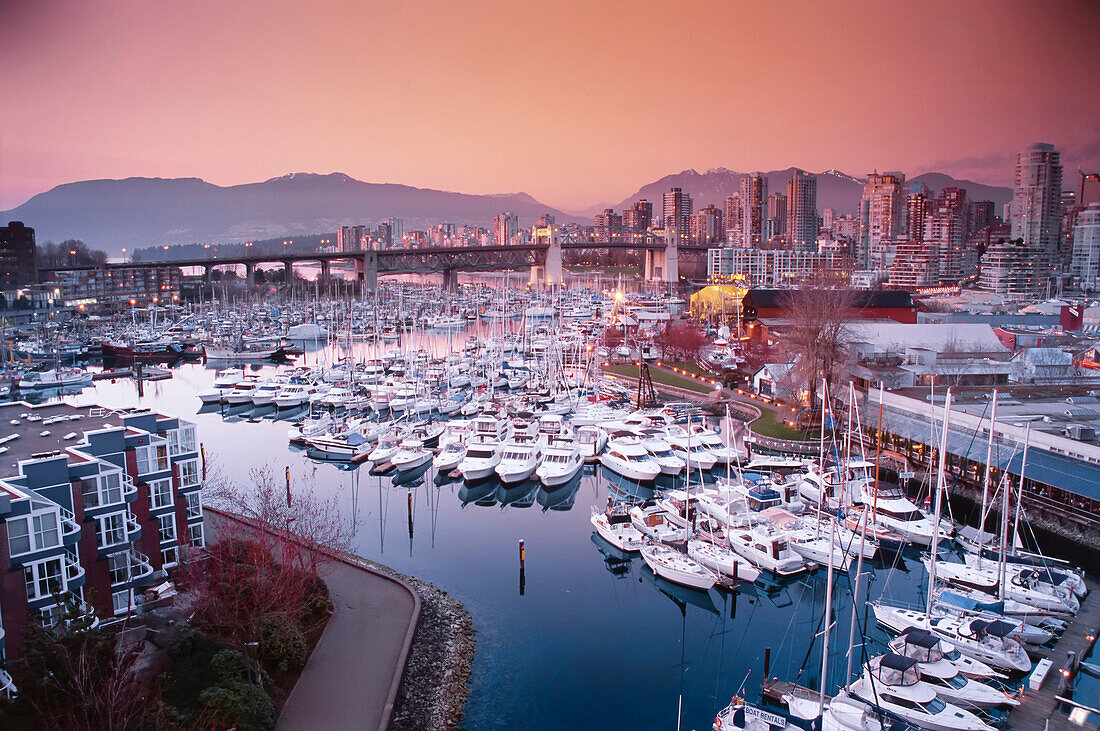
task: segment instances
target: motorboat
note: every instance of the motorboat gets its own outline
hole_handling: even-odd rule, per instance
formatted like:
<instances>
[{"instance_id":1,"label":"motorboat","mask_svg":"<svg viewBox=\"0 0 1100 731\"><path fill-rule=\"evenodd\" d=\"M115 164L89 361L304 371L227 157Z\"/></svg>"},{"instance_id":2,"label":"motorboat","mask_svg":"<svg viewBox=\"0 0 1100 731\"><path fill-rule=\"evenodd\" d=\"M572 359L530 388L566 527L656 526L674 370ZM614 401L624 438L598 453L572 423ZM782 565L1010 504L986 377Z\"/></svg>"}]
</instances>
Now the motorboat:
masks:
<instances>
[{"instance_id":1,"label":"motorboat","mask_svg":"<svg viewBox=\"0 0 1100 731\"><path fill-rule=\"evenodd\" d=\"M915 630L906 640L902 646L903 651L896 654L916 660L921 679L933 687L942 699L969 709L986 709L1006 705L1015 706L1020 702L1003 692L978 680L970 678L940 653L932 651L939 639L928 631ZM891 651L899 638L891 642Z\"/></svg>"},{"instance_id":2,"label":"motorboat","mask_svg":"<svg viewBox=\"0 0 1100 731\"><path fill-rule=\"evenodd\" d=\"M863 675L848 687L848 692L854 697L867 703L871 703L923 728L932 731L993 731L994 727L987 724L973 713L940 698L935 688L922 680L915 659L892 654L872 658L867 664Z\"/></svg>"},{"instance_id":3,"label":"motorboat","mask_svg":"<svg viewBox=\"0 0 1100 731\"><path fill-rule=\"evenodd\" d=\"M612 440L608 445L607 449L599 458L600 463L606 468L627 479L638 482L653 482L661 472L661 467L657 462L642 445L640 440L637 436Z\"/></svg>"},{"instance_id":4,"label":"motorboat","mask_svg":"<svg viewBox=\"0 0 1100 731\"><path fill-rule=\"evenodd\" d=\"M630 553L639 551L643 544L644 536L632 523L629 507L626 503L616 503L602 511L593 506L590 520L598 535L604 540L619 550Z\"/></svg>"},{"instance_id":5,"label":"motorboat","mask_svg":"<svg viewBox=\"0 0 1100 731\"><path fill-rule=\"evenodd\" d=\"M458 441L455 441L446 443L441 450L434 458L434 465L437 471L441 473L450 471L456 468L465 457L467 452L465 445Z\"/></svg>"},{"instance_id":6,"label":"motorboat","mask_svg":"<svg viewBox=\"0 0 1100 731\"><path fill-rule=\"evenodd\" d=\"M390 460L399 473L409 471L426 464L432 460L433 456L432 452L426 448L423 442L414 438L405 438L400 442L398 450L394 453Z\"/></svg>"},{"instance_id":7,"label":"motorboat","mask_svg":"<svg viewBox=\"0 0 1100 731\"><path fill-rule=\"evenodd\" d=\"M685 462L673 452L671 445L667 441L657 438L647 438L642 441L642 445L661 468L661 474L668 476L677 476L685 469Z\"/></svg>"},{"instance_id":8,"label":"motorboat","mask_svg":"<svg viewBox=\"0 0 1100 731\"><path fill-rule=\"evenodd\" d=\"M368 455L368 459L372 464L377 466L390 461L399 449L402 439L400 435L394 433L390 433L380 437L376 446Z\"/></svg>"},{"instance_id":9,"label":"motorboat","mask_svg":"<svg viewBox=\"0 0 1100 731\"><path fill-rule=\"evenodd\" d=\"M889 649L897 654L914 658L923 663L947 662L956 671L969 678L981 680L1005 677L1000 673L981 661L962 654L952 645L939 636L925 629L917 627L908 627L889 642Z\"/></svg>"},{"instance_id":10,"label":"motorboat","mask_svg":"<svg viewBox=\"0 0 1100 731\"><path fill-rule=\"evenodd\" d=\"M499 443L492 442L472 440L467 446L466 456L458 463L458 468L464 480L472 482L485 479L495 474L495 469L501 459L501 449Z\"/></svg>"},{"instance_id":11,"label":"motorboat","mask_svg":"<svg viewBox=\"0 0 1100 731\"><path fill-rule=\"evenodd\" d=\"M584 463L579 445L575 441L555 440L542 449L542 460L535 473L541 483L548 488L558 487L567 484L583 467Z\"/></svg>"},{"instance_id":12,"label":"motorboat","mask_svg":"<svg viewBox=\"0 0 1100 731\"><path fill-rule=\"evenodd\" d=\"M576 440L584 456L589 456L596 457L604 450L608 442L608 436L606 430L594 425L585 425L579 427L576 432Z\"/></svg>"},{"instance_id":13,"label":"motorboat","mask_svg":"<svg viewBox=\"0 0 1100 731\"><path fill-rule=\"evenodd\" d=\"M676 456L683 460L686 466L690 469L711 470L717 463L717 458L706 445L696 438L684 427L680 425L668 426L665 432L666 438Z\"/></svg>"},{"instance_id":14,"label":"motorboat","mask_svg":"<svg viewBox=\"0 0 1100 731\"><path fill-rule=\"evenodd\" d=\"M502 483L508 485L521 483L531 477L537 469L541 460L541 452L538 442L533 438L526 436L516 435L504 445L500 460L496 466L495 470Z\"/></svg>"},{"instance_id":15,"label":"motorboat","mask_svg":"<svg viewBox=\"0 0 1100 731\"><path fill-rule=\"evenodd\" d=\"M754 582L760 575L760 570L742 558L728 546L717 544L699 537L693 537L687 541L687 550L688 556L698 563L719 574L745 581Z\"/></svg>"},{"instance_id":16,"label":"motorboat","mask_svg":"<svg viewBox=\"0 0 1100 731\"><path fill-rule=\"evenodd\" d=\"M930 546L937 528L932 518L917 507L898 486L881 485L876 493L872 480L862 491L862 503L871 509L870 521L882 525L899 534L914 545ZM950 539L950 534L941 528L940 539Z\"/></svg>"},{"instance_id":17,"label":"motorboat","mask_svg":"<svg viewBox=\"0 0 1100 731\"><path fill-rule=\"evenodd\" d=\"M717 580L717 575L679 551L662 543L647 542L640 549L643 560L657 576L677 584L705 591L713 587Z\"/></svg>"},{"instance_id":18,"label":"motorboat","mask_svg":"<svg viewBox=\"0 0 1100 731\"><path fill-rule=\"evenodd\" d=\"M790 576L806 570L809 566L807 561L790 547L789 535L771 522L762 522L746 528L730 528L726 533L732 549L752 564L781 576Z\"/></svg>"},{"instance_id":19,"label":"motorboat","mask_svg":"<svg viewBox=\"0 0 1100 731\"><path fill-rule=\"evenodd\" d=\"M83 386L90 385L93 381L93 374L80 368L63 367L40 372L29 372L22 375L18 381L18 388L23 389L30 389L63 388L73 386Z\"/></svg>"},{"instance_id":20,"label":"motorboat","mask_svg":"<svg viewBox=\"0 0 1100 731\"><path fill-rule=\"evenodd\" d=\"M691 423L689 429L694 444L696 440L711 454L715 457L717 465L726 466L743 462L748 456L746 451L738 449L731 444L727 445L721 434L704 423Z\"/></svg>"},{"instance_id":21,"label":"motorboat","mask_svg":"<svg viewBox=\"0 0 1100 731\"><path fill-rule=\"evenodd\" d=\"M670 520L669 514L655 505L639 505L631 508L629 513L633 524L636 529L649 538L664 542L672 542L681 541L686 538L685 529Z\"/></svg>"},{"instance_id":22,"label":"motorboat","mask_svg":"<svg viewBox=\"0 0 1100 731\"><path fill-rule=\"evenodd\" d=\"M300 406L308 402L309 397L312 392L310 388L304 385L294 384L287 384L274 395L273 402L277 408L292 408Z\"/></svg>"},{"instance_id":23,"label":"motorboat","mask_svg":"<svg viewBox=\"0 0 1100 731\"><path fill-rule=\"evenodd\" d=\"M331 433L327 432L317 436L304 438L305 444L310 453L328 459L348 460L370 449L370 444L364 436L354 431L347 430L339 433Z\"/></svg>"}]
</instances>

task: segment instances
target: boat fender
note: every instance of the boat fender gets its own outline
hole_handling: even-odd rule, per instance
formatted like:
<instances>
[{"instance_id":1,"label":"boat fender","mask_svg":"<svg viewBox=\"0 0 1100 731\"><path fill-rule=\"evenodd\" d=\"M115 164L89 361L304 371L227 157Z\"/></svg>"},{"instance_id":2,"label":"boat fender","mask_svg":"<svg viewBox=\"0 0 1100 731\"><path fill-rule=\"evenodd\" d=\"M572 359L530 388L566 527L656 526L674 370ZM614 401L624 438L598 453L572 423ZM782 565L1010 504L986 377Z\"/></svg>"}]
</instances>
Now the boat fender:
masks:
<instances>
[{"instance_id":1,"label":"boat fender","mask_svg":"<svg viewBox=\"0 0 1100 731\"><path fill-rule=\"evenodd\" d=\"M722 726L722 721L720 717L716 715L714 722L714 728L719 730Z\"/></svg>"}]
</instances>

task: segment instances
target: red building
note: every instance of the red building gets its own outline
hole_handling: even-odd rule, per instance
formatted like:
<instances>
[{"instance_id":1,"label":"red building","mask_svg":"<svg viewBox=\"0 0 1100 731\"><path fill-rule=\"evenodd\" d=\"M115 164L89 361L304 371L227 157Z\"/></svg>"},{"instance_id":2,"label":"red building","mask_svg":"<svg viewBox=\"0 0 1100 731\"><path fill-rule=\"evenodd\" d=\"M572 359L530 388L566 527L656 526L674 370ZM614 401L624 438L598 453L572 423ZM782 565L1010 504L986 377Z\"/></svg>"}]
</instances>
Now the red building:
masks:
<instances>
[{"instance_id":1,"label":"red building","mask_svg":"<svg viewBox=\"0 0 1100 731\"><path fill-rule=\"evenodd\" d=\"M909 292L901 290L852 290L853 298L853 318L864 319L890 319L900 323L913 324L917 322L917 309ZM751 289L744 296L742 302L742 316L745 321L777 319L784 319L790 316L788 302L793 290L785 289Z\"/></svg>"}]
</instances>

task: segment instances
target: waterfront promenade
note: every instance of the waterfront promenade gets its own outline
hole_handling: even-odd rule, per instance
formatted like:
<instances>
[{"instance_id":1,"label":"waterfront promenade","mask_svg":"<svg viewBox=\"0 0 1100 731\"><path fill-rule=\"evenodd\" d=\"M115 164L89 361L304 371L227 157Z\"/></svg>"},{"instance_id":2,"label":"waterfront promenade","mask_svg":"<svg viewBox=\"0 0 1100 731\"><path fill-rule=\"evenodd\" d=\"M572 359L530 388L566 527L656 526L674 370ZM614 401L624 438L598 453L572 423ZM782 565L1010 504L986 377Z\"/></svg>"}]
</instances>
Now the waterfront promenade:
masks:
<instances>
[{"instance_id":1,"label":"waterfront promenade","mask_svg":"<svg viewBox=\"0 0 1100 731\"><path fill-rule=\"evenodd\" d=\"M336 557L325 578L334 607L334 613L283 708L276 728L286 731L321 728L346 729L386 729L389 725L398 691L402 682L410 648L420 614L420 599L414 590L402 581L375 571L349 557ZM205 522L208 540L216 543L219 533L242 520L225 512L207 508Z\"/></svg>"}]
</instances>

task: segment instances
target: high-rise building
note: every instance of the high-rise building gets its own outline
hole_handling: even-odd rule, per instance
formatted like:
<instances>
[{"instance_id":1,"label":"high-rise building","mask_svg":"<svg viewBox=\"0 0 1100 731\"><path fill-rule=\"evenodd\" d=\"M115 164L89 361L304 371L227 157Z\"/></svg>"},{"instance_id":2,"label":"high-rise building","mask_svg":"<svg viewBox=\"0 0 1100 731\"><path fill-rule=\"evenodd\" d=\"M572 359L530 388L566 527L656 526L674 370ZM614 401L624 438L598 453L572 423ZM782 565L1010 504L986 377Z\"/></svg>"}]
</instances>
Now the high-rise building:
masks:
<instances>
[{"instance_id":1,"label":"high-rise building","mask_svg":"<svg viewBox=\"0 0 1100 731\"><path fill-rule=\"evenodd\" d=\"M1061 219L1062 168L1059 153L1052 145L1045 143L1033 143L1018 154L1015 177L1015 187L1011 210L1011 236L1015 239L1022 239L1025 245L1034 248L1037 255L1035 265L1037 278L1043 281L1057 274L1060 261L1058 245Z\"/></svg>"},{"instance_id":2,"label":"high-rise building","mask_svg":"<svg viewBox=\"0 0 1100 731\"><path fill-rule=\"evenodd\" d=\"M837 216L835 209L831 208L827 208L823 210L822 219L822 229L831 233L833 232L834 222Z\"/></svg>"},{"instance_id":3,"label":"high-rise building","mask_svg":"<svg viewBox=\"0 0 1100 731\"><path fill-rule=\"evenodd\" d=\"M993 201L983 200L971 201L968 206L969 211L968 216L968 233L972 233L988 227L993 224L994 212L994 205Z\"/></svg>"},{"instance_id":4,"label":"high-rise building","mask_svg":"<svg viewBox=\"0 0 1100 731\"><path fill-rule=\"evenodd\" d=\"M337 250L340 252L354 252L363 250L368 236L367 227L362 225L355 226L343 226L338 229L337 234Z\"/></svg>"},{"instance_id":5,"label":"high-rise building","mask_svg":"<svg viewBox=\"0 0 1100 731\"><path fill-rule=\"evenodd\" d=\"M1086 208L1093 203L1100 203L1100 173L1095 172L1091 173L1086 173L1079 170L1078 172L1079 178L1076 199L1076 203L1079 207Z\"/></svg>"},{"instance_id":6,"label":"high-rise building","mask_svg":"<svg viewBox=\"0 0 1100 731\"><path fill-rule=\"evenodd\" d=\"M726 230L726 241L734 245L741 245L741 216L742 212L740 199L739 195L735 194L725 197L723 210L724 216L724 222Z\"/></svg>"},{"instance_id":7,"label":"high-rise building","mask_svg":"<svg viewBox=\"0 0 1100 731\"><path fill-rule=\"evenodd\" d=\"M768 195L768 180L762 173L754 172L742 178L740 183L741 219L741 245L748 248L759 247L766 239L766 203Z\"/></svg>"},{"instance_id":8,"label":"high-rise building","mask_svg":"<svg viewBox=\"0 0 1100 731\"><path fill-rule=\"evenodd\" d=\"M691 216L691 237L692 243L700 245L710 245L719 242L724 237L723 211L711 204Z\"/></svg>"},{"instance_id":9,"label":"high-rise building","mask_svg":"<svg viewBox=\"0 0 1100 731\"><path fill-rule=\"evenodd\" d=\"M932 202L931 193L927 186L922 183L916 183L911 186L906 202L906 228L908 240L915 243L920 243L924 241L925 224L931 208Z\"/></svg>"},{"instance_id":10,"label":"high-rise building","mask_svg":"<svg viewBox=\"0 0 1100 731\"><path fill-rule=\"evenodd\" d=\"M989 245L981 259L980 288L986 291L1001 295L1034 295L1046 281L1045 277L1039 278L1035 263L1041 253L1038 247L1010 239L997 241Z\"/></svg>"},{"instance_id":11,"label":"high-rise building","mask_svg":"<svg viewBox=\"0 0 1100 731\"><path fill-rule=\"evenodd\" d=\"M513 212L502 212L494 217L493 226L493 241L495 245L501 246L510 245L513 236L519 231L518 216Z\"/></svg>"},{"instance_id":12,"label":"high-rise building","mask_svg":"<svg viewBox=\"0 0 1100 731\"><path fill-rule=\"evenodd\" d=\"M1090 293L1100 290L1100 202L1092 202L1078 215L1074 229L1071 268L1072 274L1080 288Z\"/></svg>"},{"instance_id":13,"label":"high-rise building","mask_svg":"<svg viewBox=\"0 0 1100 731\"><path fill-rule=\"evenodd\" d=\"M787 213L786 218L787 240L791 248L806 250L815 250L818 230L818 220L816 207L817 179L815 175L796 169L792 178L787 187Z\"/></svg>"},{"instance_id":14,"label":"high-rise building","mask_svg":"<svg viewBox=\"0 0 1100 731\"><path fill-rule=\"evenodd\" d=\"M905 178L902 173L888 173L880 174L876 172L868 175L860 202L859 235L856 254L857 266L868 268L872 249L884 241L901 239L905 234L905 221L906 199L904 190Z\"/></svg>"},{"instance_id":15,"label":"high-rise building","mask_svg":"<svg viewBox=\"0 0 1100 731\"><path fill-rule=\"evenodd\" d=\"M553 214L545 213L537 217L536 226L541 227L552 227L555 222L555 218Z\"/></svg>"},{"instance_id":16,"label":"high-rise building","mask_svg":"<svg viewBox=\"0 0 1100 731\"><path fill-rule=\"evenodd\" d=\"M603 243L609 243L620 235L623 224L623 219L621 215L616 213L614 209L608 208L594 217L595 237L596 241Z\"/></svg>"},{"instance_id":17,"label":"high-rise building","mask_svg":"<svg viewBox=\"0 0 1100 731\"><path fill-rule=\"evenodd\" d=\"M671 227L673 236L678 238L679 243L688 243L691 227L692 201L691 196L678 187L674 187L663 196L663 208L664 224L667 230Z\"/></svg>"},{"instance_id":18,"label":"high-rise building","mask_svg":"<svg viewBox=\"0 0 1100 731\"><path fill-rule=\"evenodd\" d=\"M932 202L931 209L925 221L924 241L930 252L934 252L938 257L938 276L940 281L957 282L969 274L963 267L968 234L968 211L965 189L954 187L944 187Z\"/></svg>"},{"instance_id":19,"label":"high-rise building","mask_svg":"<svg viewBox=\"0 0 1100 731\"><path fill-rule=\"evenodd\" d=\"M623 210L622 219L623 226L628 229L635 232L645 232L649 227L652 222L652 204L645 199L640 199L634 203L632 208Z\"/></svg>"},{"instance_id":20,"label":"high-rise building","mask_svg":"<svg viewBox=\"0 0 1100 731\"><path fill-rule=\"evenodd\" d=\"M402 241L404 233L404 223L402 219L390 217L381 221L381 225L385 225L388 230L388 238L386 242L387 248L391 248Z\"/></svg>"},{"instance_id":21,"label":"high-rise building","mask_svg":"<svg viewBox=\"0 0 1100 731\"><path fill-rule=\"evenodd\" d=\"M777 192L769 195L767 203L767 239L777 241L787 234L787 212L788 198L784 193Z\"/></svg>"},{"instance_id":22,"label":"high-rise building","mask_svg":"<svg viewBox=\"0 0 1100 731\"><path fill-rule=\"evenodd\" d=\"M34 229L26 226L20 221L12 221L6 226L0 227L0 289L13 289L37 283L38 277L36 258L36 249Z\"/></svg>"}]
</instances>

